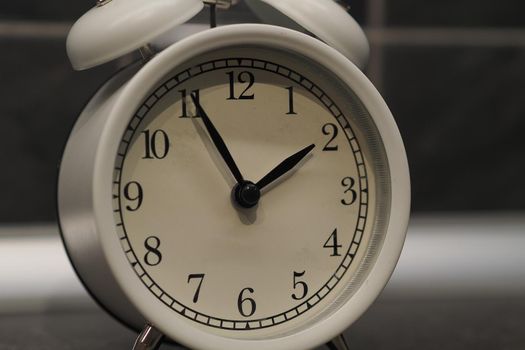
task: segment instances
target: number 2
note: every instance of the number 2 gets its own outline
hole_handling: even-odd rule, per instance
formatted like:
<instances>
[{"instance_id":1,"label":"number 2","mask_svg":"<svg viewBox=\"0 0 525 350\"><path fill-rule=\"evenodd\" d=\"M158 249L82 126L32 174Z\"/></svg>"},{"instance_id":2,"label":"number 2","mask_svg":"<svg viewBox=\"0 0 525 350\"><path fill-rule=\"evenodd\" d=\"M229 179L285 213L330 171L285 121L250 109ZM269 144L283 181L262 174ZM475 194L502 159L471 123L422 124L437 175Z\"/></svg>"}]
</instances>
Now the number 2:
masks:
<instances>
[{"instance_id":1,"label":"number 2","mask_svg":"<svg viewBox=\"0 0 525 350\"><path fill-rule=\"evenodd\" d=\"M333 141L334 142L338 135L338 129L336 125L332 123L328 123L323 126L322 130L323 134L327 136L331 136L331 138L323 149L323 151L338 151L338 145L332 145Z\"/></svg>"}]
</instances>

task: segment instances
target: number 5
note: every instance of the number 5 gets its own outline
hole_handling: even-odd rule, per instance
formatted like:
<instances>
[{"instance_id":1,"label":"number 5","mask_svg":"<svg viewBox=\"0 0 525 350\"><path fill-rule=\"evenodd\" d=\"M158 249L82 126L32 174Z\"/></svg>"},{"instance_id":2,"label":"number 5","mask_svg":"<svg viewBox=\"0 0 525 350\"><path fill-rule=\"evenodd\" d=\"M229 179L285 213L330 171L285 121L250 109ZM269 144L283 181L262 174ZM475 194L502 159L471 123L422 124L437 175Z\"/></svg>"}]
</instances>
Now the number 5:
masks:
<instances>
[{"instance_id":1,"label":"number 5","mask_svg":"<svg viewBox=\"0 0 525 350\"><path fill-rule=\"evenodd\" d=\"M304 298L305 298L308 293L308 288L307 284L303 281L297 281L298 276L299 277L303 277L305 275L306 271L304 271L300 273L294 271L294 276L293 280L294 284L294 289L297 289L298 286L301 286L302 290L302 293L298 296L296 293L292 294L292 298L296 300L300 300Z\"/></svg>"}]
</instances>

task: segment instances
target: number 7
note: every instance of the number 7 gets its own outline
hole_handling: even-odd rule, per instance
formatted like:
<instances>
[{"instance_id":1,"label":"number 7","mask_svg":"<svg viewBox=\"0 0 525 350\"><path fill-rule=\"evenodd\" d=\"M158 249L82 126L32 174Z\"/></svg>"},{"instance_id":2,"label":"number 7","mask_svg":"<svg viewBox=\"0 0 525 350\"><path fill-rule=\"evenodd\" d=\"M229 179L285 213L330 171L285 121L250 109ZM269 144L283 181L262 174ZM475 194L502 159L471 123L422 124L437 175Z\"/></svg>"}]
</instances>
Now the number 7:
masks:
<instances>
[{"instance_id":1,"label":"number 7","mask_svg":"<svg viewBox=\"0 0 525 350\"><path fill-rule=\"evenodd\" d=\"M187 283L189 283L194 279L198 279L200 280L196 291L194 295L193 302L193 303L197 303L198 301L199 296L201 288L205 275L206 274L191 274L188 276L188 280Z\"/></svg>"}]
</instances>

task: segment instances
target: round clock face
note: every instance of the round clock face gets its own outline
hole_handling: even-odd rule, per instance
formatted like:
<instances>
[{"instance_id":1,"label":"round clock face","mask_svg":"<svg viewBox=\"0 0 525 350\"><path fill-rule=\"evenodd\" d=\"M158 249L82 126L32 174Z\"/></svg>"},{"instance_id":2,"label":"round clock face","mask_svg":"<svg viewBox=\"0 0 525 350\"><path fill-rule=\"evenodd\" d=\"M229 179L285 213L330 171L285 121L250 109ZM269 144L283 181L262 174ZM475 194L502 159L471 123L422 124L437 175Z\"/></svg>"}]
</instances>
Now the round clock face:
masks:
<instances>
[{"instance_id":1,"label":"round clock face","mask_svg":"<svg viewBox=\"0 0 525 350\"><path fill-rule=\"evenodd\" d=\"M131 119L121 142L114 170L113 202L117 231L130 266L155 299L190 324L227 337L257 339L285 334L304 328L329 314L350 297L366 274L382 241L390 203L390 182L384 148L370 116L352 91L324 68L295 54L259 47L215 51L197 57L177 68L156 86ZM242 193L254 207L250 207L233 194L239 179L230 168L204 119L210 121L227 148L243 179L258 187L256 191ZM289 170L280 169L270 182L261 187L261 180L286 159Z\"/></svg>"}]
</instances>

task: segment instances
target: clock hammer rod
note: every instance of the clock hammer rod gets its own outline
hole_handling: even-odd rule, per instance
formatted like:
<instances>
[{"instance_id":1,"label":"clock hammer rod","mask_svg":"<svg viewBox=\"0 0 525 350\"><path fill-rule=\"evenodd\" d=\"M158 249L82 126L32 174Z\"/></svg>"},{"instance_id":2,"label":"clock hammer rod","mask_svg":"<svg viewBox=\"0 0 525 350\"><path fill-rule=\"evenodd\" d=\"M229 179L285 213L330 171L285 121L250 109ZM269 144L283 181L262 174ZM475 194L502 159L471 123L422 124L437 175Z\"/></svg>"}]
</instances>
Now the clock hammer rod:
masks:
<instances>
[{"instance_id":1,"label":"clock hammer rod","mask_svg":"<svg viewBox=\"0 0 525 350\"><path fill-rule=\"evenodd\" d=\"M162 333L152 326L148 324L145 327L137 338L133 348L133 350L155 350L159 349L163 335Z\"/></svg>"},{"instance_id":2,"label":"clock hammer rod","mask_svg":"<svg viewBox=\"0 0 525 350\"><path fill-rule=\"evenodd\" d=\"M327 347L331 350L349 350L349 348L343 335L342 334L332 340L331 342L327 344Z\"/></svg>"}]
</instances>

